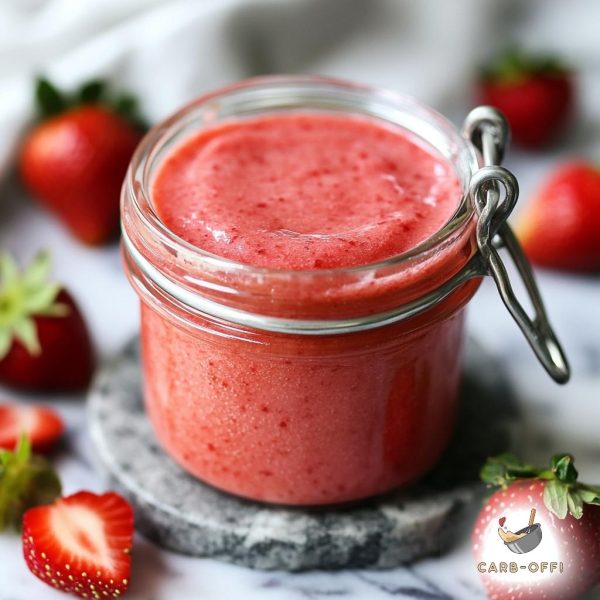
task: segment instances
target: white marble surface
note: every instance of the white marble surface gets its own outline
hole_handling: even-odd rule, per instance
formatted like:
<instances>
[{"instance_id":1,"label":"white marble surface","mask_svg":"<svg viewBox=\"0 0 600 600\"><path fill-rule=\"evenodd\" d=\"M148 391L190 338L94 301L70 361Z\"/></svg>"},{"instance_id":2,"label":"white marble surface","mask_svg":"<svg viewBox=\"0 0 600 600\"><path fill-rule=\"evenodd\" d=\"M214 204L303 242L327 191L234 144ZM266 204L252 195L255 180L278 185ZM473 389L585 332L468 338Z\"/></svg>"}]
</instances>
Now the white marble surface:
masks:
<instances>
[{"instance_id":1,"label":"white marble surface","mask_svg":"<svg viewBox=\"0 0 600 600\"><path fill-rule=\"evenodd\" d=\"M503 364L517 391L524 418L524 432L521 449L525 458L544 461L551 452L567 449L575 453L583 479L600 482L600 446L598 430L600 423L600 280L596 277L580 277L541 272L538 277L551 315L573 365L573 381L566 387L557 386L546 376L502 306L491 282L486 282L470 306L468 328ZM270 600L333 597L373 600L387 597L467 600L485 597L476 575L468 540L473 514L467 516L454 548L445 556L422 561L410 567L381 572L358 572L286 574L256 572L207 560L187 558L165 552L137 536L130 598L141 600ZM105 360L137 330L137 303L122 274L117 247L86 251L68 238L57 224L26 201L15 186L3 189L0 234L2 245L27 258L39 245L54 249L56 274L73 289L88 316L96 343ZM67 494L82 489L103 490L103 482L93 466L93 457L86 433L83 397L51 399L68 423L67 442L57 461ZM20 555L20 541L16 536L4 535L0 537L0 600L48 600L63 598L29 574ZM552 158L533 158L513 154L512 166L520 177L525 196L540 171ZM15 397L7 390L0 395L3 400ZM588 597L600 598L600 591Z\"/></svg>"}]
</instances>

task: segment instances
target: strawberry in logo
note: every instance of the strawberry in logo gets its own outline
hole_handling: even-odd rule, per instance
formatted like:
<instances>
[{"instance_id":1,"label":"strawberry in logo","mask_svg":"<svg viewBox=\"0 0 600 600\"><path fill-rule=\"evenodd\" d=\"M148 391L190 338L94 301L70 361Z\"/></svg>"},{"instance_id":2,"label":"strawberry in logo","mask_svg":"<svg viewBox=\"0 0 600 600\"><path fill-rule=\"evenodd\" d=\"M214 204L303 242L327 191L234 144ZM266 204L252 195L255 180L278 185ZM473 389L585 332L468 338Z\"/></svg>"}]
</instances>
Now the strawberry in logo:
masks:
<instances>
[{"instance_id":1,"label":"strawberry in logo","mask_svg":"<svg viewBox=\"0 0 600 600\"><path fill-rule=\"evenodd\" d=\"M531 513L529 529L534 527L533 520L544 522L544 536L553 539L553 546L560 551L561 573L553 577L540 578L536 581L515 580L509 572L501 576L491 576L490 571L480 570L483 583L489 596L497 600L508 600L512 598L559 600L573 600L600 582L600 486L588 485L577 481L578 475L572 455L560 454L553 457L550 468L544 469L521 463L514 455L505 454L488 460L481 472L481 477L488 484L499 488L485 503L476 521L472 537L474 552L478 565L489 559L485 554L485 550L489 545L502 543L497 534L501 532L501 538L511 544L513 534L517 537L516 544L526 540L527 528L516 534L497 529L497 514ZM505 560L514 560L508 552Z\"/></svg>"}]
</instances>

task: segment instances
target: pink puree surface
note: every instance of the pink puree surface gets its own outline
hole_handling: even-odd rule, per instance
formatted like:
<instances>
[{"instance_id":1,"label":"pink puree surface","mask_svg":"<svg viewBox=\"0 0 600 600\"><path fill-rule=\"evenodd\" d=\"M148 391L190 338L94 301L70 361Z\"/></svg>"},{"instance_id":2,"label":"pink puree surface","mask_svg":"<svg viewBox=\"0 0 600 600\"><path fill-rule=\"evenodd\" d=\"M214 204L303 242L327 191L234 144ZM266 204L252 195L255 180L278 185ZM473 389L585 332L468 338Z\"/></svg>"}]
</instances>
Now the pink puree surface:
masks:
<instances>
[{"instance_id":1,"label":"pink puree surface","mask_svg":"<svg viewBox=\"0 0 600 600\"><path fill-rule=\"evenodd\" d=\"M223 125L203 132L185 142L163 164L154 182L153 199L158 215L171 230L189 242L216 255L252 265L288 269L331 268L371 263L411 249L440 229L456 210L461 187L449 163L399 128L386 127L368 119L314 114L296 114L259 118Z\"/></svg>"},{"instance_id":2,"label":"pink puree surface","mask_svg":"<svg viewBox=\"0 0 600 600\"><path fill-rule=\"evenodd\" d=\"M462 342L462 306L471 293L462 291L426 315L369 332L321 337L237 331L198 318L201 330L176 324L145 303L142 308L142 333L146 396L149 413L162 445L185 469L217 487L249 498L289 504L327 504L367 497L417 479L433 465L443 451L453 427ZM166 158L154 182L153 197L159 215L172 230L191 243L220 256L255 265L296 269L325 268L369 263L407 250L439 229L455 211L460 194L458 182L447 163L399 129L386 128L363 118L301 114L256 119L223 125L190 138Z\"/></svg>"}]
</instances>

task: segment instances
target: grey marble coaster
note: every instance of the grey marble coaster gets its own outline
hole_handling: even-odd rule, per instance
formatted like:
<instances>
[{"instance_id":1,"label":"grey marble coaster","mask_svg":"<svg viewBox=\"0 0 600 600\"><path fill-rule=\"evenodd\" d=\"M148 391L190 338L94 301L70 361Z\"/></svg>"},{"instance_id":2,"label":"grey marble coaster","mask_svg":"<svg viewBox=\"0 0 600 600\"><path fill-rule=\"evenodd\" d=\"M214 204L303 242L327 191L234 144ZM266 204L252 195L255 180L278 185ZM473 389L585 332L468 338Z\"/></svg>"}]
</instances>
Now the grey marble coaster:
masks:
<instances>
[{"instance_id":1,"label":"grey marble coaster","mask_svg":"<svg viewBox=\"0 0 600 600\"><path fill-rule=\"evenodd\" d=\"M392 567L443 551L450 542L457 513L478 493L475 481L479 467L486 456L506 449L509 443L510 426L516 414L510 393L495 364L481 349L470 342L467 349L467 371L462 393L462 407L455 439L441 463L421 485L406 492L396 492L351 506L325 509L299 509L269 506L232 497L200 482L183 471L160 449L143 408L138 344L136 340L113 362L104 368L95 382L89 398L89 424L100 465L108 475L112 487L130 499L135 507L138 528L150 538L169 549L191 555L215 558L255 568L288 570Z\"/></svg>"}]
</instances>

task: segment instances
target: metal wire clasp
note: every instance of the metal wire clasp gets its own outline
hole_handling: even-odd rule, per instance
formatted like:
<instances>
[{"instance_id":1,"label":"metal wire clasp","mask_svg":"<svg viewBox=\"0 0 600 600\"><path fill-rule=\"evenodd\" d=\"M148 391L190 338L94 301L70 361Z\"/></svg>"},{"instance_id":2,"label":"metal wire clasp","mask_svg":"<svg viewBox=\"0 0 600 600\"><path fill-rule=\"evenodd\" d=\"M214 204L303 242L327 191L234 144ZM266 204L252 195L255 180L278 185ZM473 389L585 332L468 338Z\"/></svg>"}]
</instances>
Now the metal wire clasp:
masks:
<instances>
[{"instance_id":1,"label":"metal wire clasp","mask_svg":"<svg viewBox=\"0 0 600 600\"><path fill-rule=\"evenodd\" d=\"M530 266L517 239L506 221L516 203L518 196L518 182L511 172L500 166L509 137L508 125L501 113L492 107L480 106L471 111L464 122L463 133L481 153L484 165L472 177L469 190L470 199L477 214L476 239L485 270L493 277L503 302L522 331L541 363L554 380L560 383L566 383L570 376L570 369L564 352L549 322L542 299ZM522 280L533 306L534 318L529 317L514 293L506 268L498 250L503 248L507 250Z\"/></svg>"}]
</instances>

